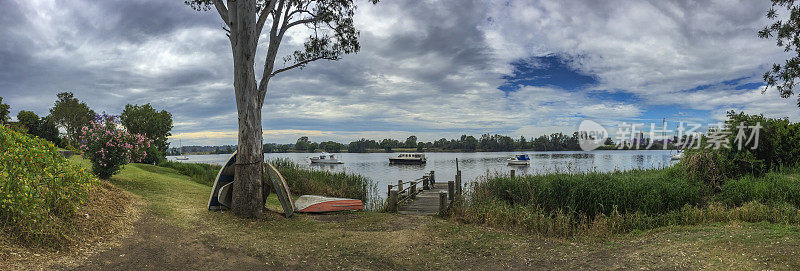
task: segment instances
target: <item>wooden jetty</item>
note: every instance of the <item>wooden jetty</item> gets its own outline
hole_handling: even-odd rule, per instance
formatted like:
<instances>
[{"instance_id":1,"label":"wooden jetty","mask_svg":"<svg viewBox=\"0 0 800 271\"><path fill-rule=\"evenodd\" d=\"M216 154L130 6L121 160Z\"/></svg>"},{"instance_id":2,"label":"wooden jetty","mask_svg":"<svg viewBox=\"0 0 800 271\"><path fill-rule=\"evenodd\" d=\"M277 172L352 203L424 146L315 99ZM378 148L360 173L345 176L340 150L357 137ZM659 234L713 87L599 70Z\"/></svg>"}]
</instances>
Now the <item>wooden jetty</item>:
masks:
<instances>
[{"instance_id":1,"label":"wooden jetty","mask_svg":"<svg viewBox=\"0 0 800 271\"><path fill-rule=\"evenodd\" d=\"M461 196L461 174L458 170L454 181L442 182L437 182L435 176L435 172L431 171L429 174L425 174L422 178L410 181L405 181L399 180L397 185L388 185L389 194L388 203L390 211L406 215L435 215L442 214L449 209L456 197Z\"/></svg>"}]
</instances>

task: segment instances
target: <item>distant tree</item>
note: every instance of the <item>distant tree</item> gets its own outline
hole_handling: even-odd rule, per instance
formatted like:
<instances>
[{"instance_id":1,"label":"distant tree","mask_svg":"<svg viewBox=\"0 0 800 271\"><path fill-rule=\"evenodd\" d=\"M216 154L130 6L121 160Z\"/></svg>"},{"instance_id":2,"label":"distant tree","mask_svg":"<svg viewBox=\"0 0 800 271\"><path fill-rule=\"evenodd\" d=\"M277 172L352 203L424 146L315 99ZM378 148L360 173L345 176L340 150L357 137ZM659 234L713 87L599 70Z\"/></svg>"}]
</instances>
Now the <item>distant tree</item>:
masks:
<instances>
[{"instance_id":1,"label":"distant tree","mask_svg":"<svg viewBox=\"0 0 800 271\"><path fill-rule=\"evenodd\" d=\"M392 149L397 147L400 146L400 142L398 140L392 139L383 139L379 144L379 146L385 150L387 152L392 152Z\"/></svg>"},{"instance_id":2,"label":"distant tree","mask_svg":"<svg viewBox=\"0 0 800 271\"><path fill-rule=\"evenodd\" d=\"M611 146L615 145L613 141L609 136L608 139L607 137L604 143L604 145Z\"/></svg>"},{"instance_id":3,"label":"distant tree","mask_svg":"<svg viewBox=\"0 0 800 271\"><path fill-rule=\"evenodd\" d=\"M353 0L186 0L185 3L197 11L215 9L224 23L223 27L231 44L233 56L234 86L238 113L239 129L237 162L233 186L232 212L241 217L259 217L263 209L262 188L263 162L261 113L270 80L279 73L296 68L303 68L309 63L319 60L338 60L345 54L355 53L361 50L353 18L356 6ZM312 33L306 39L302 48L283 58L284 66L279 68L274 65L282 40L287 30L297 26L305 26ZM255 68L257 55L265 57L262 73L258 82ZM258 44L265 44L266 53L257 54ZM260 42L265 25L268 32L263 36L268 40ZM370 1L377 4L377 0Z\"/></svg>"},{"instance_id":4,"label":"distant tree","mask_svg":"<svg viewBox=\"0 0 800 271\"><path fill-rule=\"evenodd\" d=\"M37 130L40 125L41 121L40 117L31 111L22 110L17 113L17 119L18 123L24 125L29 129L29 133L35 135Z\"/></svg>"},{"instance_id":5,"label":"distant tree","mask_svg":"<svg viewBox=\"0 0 800 271\"><path fill-rule=\"evenodd\" d=\"M10 106L9 105L2 102L3 101L3 97L0 97L0 124L6 124L9 119L10 110Z\"/></svg>"},{"instance_id":6,"label":"distant tree","mask_svg":"<svg viewBox=\"0 0 800 271\"><path fill-rule=\"evenodd\" d=\"M305 150L310 153L311 153L315 152L318 147L319 147L318 143L313 142L308 144L308 148Z\"/></svg>"},{"instance_id":7,"label":"distant tree","mask_svg":"<svg viewBox=\"0 0 800 271\"><path fill-rule=\"evenodd\" d=\"M421 142L418 142L416 150L419 152L422 152L425 146L425 143Z\"/></svg>"},{"instance_id":8,"label":"distant tree","mask_svg":"<svg viewBox=\"0 0 800 271\"><path fill-rule=\"evenodd\" d=\"M126 105L120 117L122 125L129 131L133 133L145 135L151 142L151 148L147 150L148 154L142 162L150 164L155 164L164 160L169 145L168 138L171 134L170 132L173 126L172 114L164 110L156 111L149 103L142 105Z\"/></svg>"},{"instance_id":9,"label":"distant tree","mask_svg":"<svg viewBox=\"0 0 800 271\"><path fill-rule=\"evenodd\" d=\"M800 82L795 82L800 76L800 3L793 0L772 0L772 7L765 16L771 20L777 20L764 28L757 33L759 37L767 39L775 38L777 47L783 47L785 52L792 52L793 56L785 61L783 65L777 63L773 64L772 69L766 72L763 76L766 86L761 92L765 92L768 86L775 86L782 98L790 98L793 94L795 85ZM787 20L778 20L778 15L775 7L779 7L790 14L786 16ZM798 97L797 104L800 108L800 97Z\"/></svg>"},{"instance_id":10,"label":"distant tree","mask_svg":"<svg viewBox=\"0 0 800 271\"><path fill-rule=\"evenodd\" d=\"M262 148L264 153L271 153L275 152L276 148L277 148L277 144L273 143L265 143Z\"/></svg>"},{"instance_id":11,"label":"distant tree","mask_svg":"<svg viewBox=\"0 0 800 271\"><path fill-rule=\"evenodd\" d=\"M375 142L374 140L368 140L363 138L357 141L351 142L347 145L348 152L353 153L364 153L368 151Z\"/></svg>"},{"instance_id":12,"label":"distant tree","mask_svg":"<svg viewBox=\"0 0 800 271\"><path fill-rule=\"evenodd\" d=\"M340 152L344 147L344 145L340 143L332 141L327 141L319 144L319 148L322 149L327 152L333 153Z\"/></svg>"},{"instance_id":13,"label":"distant tree","mask_svg":"<svg viewBox=\"0 0 800 271\"><path fill-rule=\"evenodd\" d=\"M65 129L67 133L68 144L72 144L76 140L81 128L86 127L96 116L95 112L88 107L85 103L81 102L70 92L64 92L57 94L58 98L54 105L54 107L50 109L50 116L55 124Z\"/></svg>"},{"instance_id":14,"label":"distant tree","mask_svg":"<svg viewBox=\"0 0 800 271\"><path fill-rule=\"evenodd\" d=\"M294 146L294 150L300 152L304 152L308 150L310 142L309 143L309 139L307 136L303 136L299 138L298 138Z\"/></svg>"},{"instance_id":15,"label":"distant tree","mask_svg":"<svg viewBox=\"0 0 800 271\"><path fill-rule=\"evenodd\" d=\"M415 148L417 145L417 137L413 135L411 136L410 136L405 140L404 145L407 148Z\"/></svg>"}]
</instances>

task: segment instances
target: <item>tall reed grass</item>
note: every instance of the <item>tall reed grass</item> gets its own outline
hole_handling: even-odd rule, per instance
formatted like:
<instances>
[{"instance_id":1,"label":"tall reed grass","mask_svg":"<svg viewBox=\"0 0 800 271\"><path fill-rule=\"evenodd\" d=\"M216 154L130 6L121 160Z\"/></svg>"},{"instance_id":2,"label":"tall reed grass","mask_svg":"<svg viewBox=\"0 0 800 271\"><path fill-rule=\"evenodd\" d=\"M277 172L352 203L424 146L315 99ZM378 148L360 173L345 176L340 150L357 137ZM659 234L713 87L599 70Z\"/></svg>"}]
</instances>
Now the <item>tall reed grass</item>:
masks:
<instances>
[{"instance_id":1,"label":"tall reed grass","mask_svg":"<svg viewBox=\"0 0 800 271\"><path fill-rule=\"evenodd\" d=\"M267 161L275 166L285 179L292 193L296 195L308 194L357 199L361 200L367 204L368 209L374 209L378 208L379 200L375 198L376 192L376 185L373 180L359 174L312 169L305 168L289 159L283 158L280 158Z\"/></svg>"},{"instance_id":2,"label":"tall reed grass","mask_svg":"<svg viewBox=\"0 0 800 271\"><path fill-rule=\"evenodd\" d=\"M584 214L592 217L599 214L609 215L615 210L623 213L638 212L653 214L677 210L688 204L694 205L700 202L705 189L697 183L688 181L683 170L676 167L662 169L636 170L607 173L590 172L586 173L556 173L540 175L529 175L512 177L502 174L488 176L477 182L473 188L473 199L478 200L501 201L513 205L535 206L547 212L559 211Z\"/></svg>"},{"instance_id":3,"label":"tall reed grass","mask_svg":"<svg viewBox=\"0 0 800 271\"><path fill-rule=\"evenodd\" d=\"M464 206L452 209L453 218L466 222L484 224L497 227L525 231L547 236L567 237L574 236L600 236L674 225L693 225L705 223L737 221L800 224L800 181L796 178L798 170L784 170L771 172L762 177L747 176L725 182L719 191L687 175L685 169L678 165L669 168L605 173L558 173L512 177L501 174L489 175L479 178L468 191Z\"/></svg>"}]
</instances>

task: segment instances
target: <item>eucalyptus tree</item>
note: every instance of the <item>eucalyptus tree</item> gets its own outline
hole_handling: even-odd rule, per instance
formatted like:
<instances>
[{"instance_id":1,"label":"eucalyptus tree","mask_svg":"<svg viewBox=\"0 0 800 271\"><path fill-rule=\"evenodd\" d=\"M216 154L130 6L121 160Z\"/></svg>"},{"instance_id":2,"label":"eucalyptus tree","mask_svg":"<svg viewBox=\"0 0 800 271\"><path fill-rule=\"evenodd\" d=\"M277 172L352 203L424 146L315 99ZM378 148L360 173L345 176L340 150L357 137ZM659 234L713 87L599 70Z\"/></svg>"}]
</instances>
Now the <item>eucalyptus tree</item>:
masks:
<instances>
[{"instance_id":1,"label":"eucalyptus tree","mask_svg":"<svg viewBox=\"0 0 800 271\"><path fill-rule=\"evenodd\" d=\"M319 60L338 60L345 54L355 53L359 51L358 32L354 25L353 18L356 7L354 0L187 0L184 2L195 10L215 10L224 23L223 28L231 44L234 70L234 88L238 117L238 149L233 188L232 211L239 217L256 217L261 215L262 207L262 183L263 169L261 165L263 161L262 142L262 109L270 81L276 75L292 69L305 67L309 63ZM281 43L288 30L295 27L307 27L311 33L305 41L303 47L282 58L283 66L275 65ZM255 68L257 64L255 59L259 44L265 44L266 52L261 75L257 75ZM374 4L379 0L369 0Z\"/></svg>"}]
</instances>

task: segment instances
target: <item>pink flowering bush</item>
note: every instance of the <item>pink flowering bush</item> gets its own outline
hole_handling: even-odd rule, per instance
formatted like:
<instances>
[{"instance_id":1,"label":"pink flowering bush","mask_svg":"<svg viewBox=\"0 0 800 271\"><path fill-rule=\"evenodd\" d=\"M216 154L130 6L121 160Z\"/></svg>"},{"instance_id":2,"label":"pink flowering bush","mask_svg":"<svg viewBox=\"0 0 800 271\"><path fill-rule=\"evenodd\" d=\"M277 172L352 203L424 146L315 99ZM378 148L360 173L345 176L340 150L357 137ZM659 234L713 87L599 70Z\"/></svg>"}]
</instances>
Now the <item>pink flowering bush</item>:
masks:
<instances>
[{"instance_id":1,"label":"pink flowering bush","mask_svg":"<svg viewBox=\"0 0 800 271\"><path fill-rule=\"evenodd\" d=\"M87 126L82 128L80 135L80 149L83 153L83 157L89 159L92 163L92 170L99 178L106 179L119 172L124 165L133 162L139 162L147 156L146 149L150 148L150 141L143 135L127 132L119 123L119 117L117 116L103 114L104 115L97 115L93 121Z\"/></svg>"}]
</instances>

